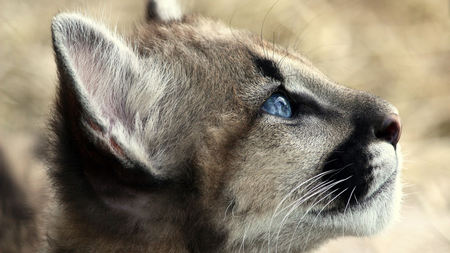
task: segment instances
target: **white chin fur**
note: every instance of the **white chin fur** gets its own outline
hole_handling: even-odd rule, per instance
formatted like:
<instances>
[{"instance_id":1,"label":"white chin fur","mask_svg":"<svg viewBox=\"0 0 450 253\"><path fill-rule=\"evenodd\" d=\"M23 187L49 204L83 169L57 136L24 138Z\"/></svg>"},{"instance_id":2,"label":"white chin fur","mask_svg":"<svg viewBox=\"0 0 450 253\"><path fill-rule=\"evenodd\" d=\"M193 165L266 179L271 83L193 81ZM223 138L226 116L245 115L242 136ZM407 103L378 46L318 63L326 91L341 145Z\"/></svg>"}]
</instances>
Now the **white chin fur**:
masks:
<instances>
[{"instance_id":1,"label":"white chin fur","mask_svg":"<svg viewBox=\"0 0 450 253\"><path fill-rule=\"evenodd\" d=\"M398 216L401 199L401 195L402 189L400 179L402 159L399 145L396 151L389 150L384 150L386 147L379 144L370 148L381 151L387 156L374 159L374 162L386 165L385 170L382 176L375 174L378 177L374 187L369 188L369 195L374 194L376 195L362 202L347 209L346 212L326 213L320 217L320 226L325 229L329 229L331 233L336 233L336 236L343 235L364 236L373 235L386 227L393 220ZM392 163L393 159L396 162L395 167Z\"/></svg>"},{"instance_id":2,"label":"white chin fur","mask_svg":"<svg viewBox=\"0 0 450 253\"><path fill-rule=\"evenodd\" d=\"M391 176L388 180L384 176L384 181L376 182L378 188L382 187L379 191L375 190L376 194L366 200L353 205L347 208L345 212L341 210L317 213L312 213L305 215L306 210L303 210L296 214L287 215L285 211L274 218L270 215L261 220L259 216L247 219L245 223L248 226L242 226L241 222L236 223L234 228L235 234L232 234L240 246L243 241L258 241L254 238L265 239L271 238L262 244L259 248L268 248L271 253L276 249L280 252L287 252L289 248L293 252L299 250L302 252L310 250L316 247L328 239L344 236L369 236L379 232L390 224L398 216L401 197L401 184L400 179L402 159L400 152L400 148L398 145L397 150L397 158L395 156L394 150L382 150L382 155L393 151L394 155L388 154L388 158L384 158L374 159L374 162L380 162L392 158L398 159L398 166L397 170L388 168L385 172ZM389 148L382 145L378 149ZM272 231L268 234L261 231ZM377 149L376 145L373 149ZM241 238L245 235L244 239Z\"/></svg>"}]
</instances>

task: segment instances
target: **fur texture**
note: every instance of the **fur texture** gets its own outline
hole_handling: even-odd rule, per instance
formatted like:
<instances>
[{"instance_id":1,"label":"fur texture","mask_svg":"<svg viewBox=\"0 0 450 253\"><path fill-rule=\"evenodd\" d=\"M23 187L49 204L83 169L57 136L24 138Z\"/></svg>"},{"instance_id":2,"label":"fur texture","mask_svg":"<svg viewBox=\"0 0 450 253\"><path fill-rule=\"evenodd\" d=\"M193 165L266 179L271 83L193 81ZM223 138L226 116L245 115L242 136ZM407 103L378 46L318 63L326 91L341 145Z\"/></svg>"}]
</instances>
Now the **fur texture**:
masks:
<instances>
[{"instance_id":1,"label":"fur texture","mask_svg":"<svg viewBox=\"0 0 450 253\"><path fill-rule=\"evenodd\" d=\"M342 235L370 235L382 229L394 216L398 200L399 154L397 143L401 122L392 119L386 128L385 121L398 113L392 105L373 95L339 86L325 76L300 55L272 45L249 33L231 29L218 22L195 16L182 16L177 6L149 2L148 23L143 24L127 42L98 23L77 14L59 14L52 22L53 41L60 82L53 124L53 164L49 172L56 189L56 204L49 223L47 252L290 252L308 251L328 239ZM273 92L285 94L293 103L294 117L286 119L264 113L260 107Z\"/></svg>"}]
</instances>

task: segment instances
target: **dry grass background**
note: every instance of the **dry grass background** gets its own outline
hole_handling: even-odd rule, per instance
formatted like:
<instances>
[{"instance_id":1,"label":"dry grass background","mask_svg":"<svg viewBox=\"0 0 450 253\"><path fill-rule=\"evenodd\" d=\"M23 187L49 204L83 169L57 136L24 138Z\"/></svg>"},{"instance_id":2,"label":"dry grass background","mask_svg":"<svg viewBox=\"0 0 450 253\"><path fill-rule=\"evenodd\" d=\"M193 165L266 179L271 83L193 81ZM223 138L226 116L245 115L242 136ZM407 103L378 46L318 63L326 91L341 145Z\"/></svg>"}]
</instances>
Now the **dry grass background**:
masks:
<instances>
[{"instance_id":1,"label":"dry grass background","mask_svg":"<svg viewBox=\"0 0 450 253\"><path fill-rule=\"evenodd\" d=\"M405 195L401 218L384 233L370 238L343 238L324 245L318 252L450 252L450 17L448 0L404 0L400 1L384 0L373 1L352 0L186 0L181 2L187 12L195 12L218 19L235 27L244 28L263 35L266 39L287 47L296 48L332 78L345 85L369 91L387 99L399 108L404 126L401 144L405 157L403 176L405 183ZM0 144L6 147L8 155L19 170L18 177L25 177L27 170L40 168L29 157L33 146L45 130L45 124L54 95L56 80L56 71L52 53L49 28L51 17L60 11L78 10L100 18L110 25L118 25L118 30L126 34L133 28L133 24L143 20L144 0L113 1L43 0L0 0Z\"/></svg>"}]
</instances>

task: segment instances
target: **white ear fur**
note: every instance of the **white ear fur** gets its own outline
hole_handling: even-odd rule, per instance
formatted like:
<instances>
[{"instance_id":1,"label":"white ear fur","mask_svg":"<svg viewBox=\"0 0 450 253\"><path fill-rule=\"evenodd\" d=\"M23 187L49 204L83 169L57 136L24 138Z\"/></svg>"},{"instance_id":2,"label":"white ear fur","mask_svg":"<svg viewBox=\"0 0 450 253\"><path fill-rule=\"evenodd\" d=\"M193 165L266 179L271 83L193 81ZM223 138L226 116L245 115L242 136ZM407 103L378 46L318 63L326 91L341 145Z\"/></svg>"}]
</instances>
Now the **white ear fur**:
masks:
<instances>
[{"instance_id":1,"label":"white ear fur","mask_svg":"<svg viewBox=\"0 0 450 253\"><path fill-rule=\"evenodd\" d=\"M138 112L129 107L128 95L142 89L136 85L143 85L140 81L142 74L140 58L121 38L112 33L105 27L77 14L60 14L53 19L52 26L53 40L56 56L60 64L59 71L69 75L72 81L63 88L70 88L82 108L82 125L84 129L96 142L109 149L127 168L137 164L146 168L154 175L158 177L164 177L163 172L151 163L145 143L146 139L144 135L145 130Z\"/></svg>"},{"instance_id":2,"label":"white ear fur","mask_svg":"<svg viewBox=\"0 0 450 253\"><path fill-rule=\"evenodd\" d=\"M158 18L163 21L181 20L181 19L183 15L180 7L177 0L149 0L154 3L153 8L156 8L152 11L158 16Z\"/></svg>"}]
</instances>

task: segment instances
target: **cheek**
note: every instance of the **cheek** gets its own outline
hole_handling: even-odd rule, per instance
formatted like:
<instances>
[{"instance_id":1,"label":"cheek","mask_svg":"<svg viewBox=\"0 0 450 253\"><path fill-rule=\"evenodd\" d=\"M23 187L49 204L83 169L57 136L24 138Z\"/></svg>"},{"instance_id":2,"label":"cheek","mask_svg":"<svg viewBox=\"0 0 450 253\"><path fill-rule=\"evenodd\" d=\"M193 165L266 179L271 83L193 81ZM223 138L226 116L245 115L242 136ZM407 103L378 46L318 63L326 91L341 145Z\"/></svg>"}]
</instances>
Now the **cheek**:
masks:
<instances>
[{"instance_id":1,"label":"cheek","mask_svg":"<svg viewBox=\"0 0 450 253\"><path fill-rule=\"evenodd\" d=\"M269 127L257 127L252 130L246 138L241 140L233 151L233 157L232 166L237 169L231 178L229 187L236 200L236 207L235 212L243 212L266 213L275 208L283 197L294 188L301 183L316 175L320 172L321 159L328 153L331 148L322 143L330 143L326 135L304 131L299 128L295 131L292 129L282 128L274 126Z\"/></svg>"}]
</instances>

